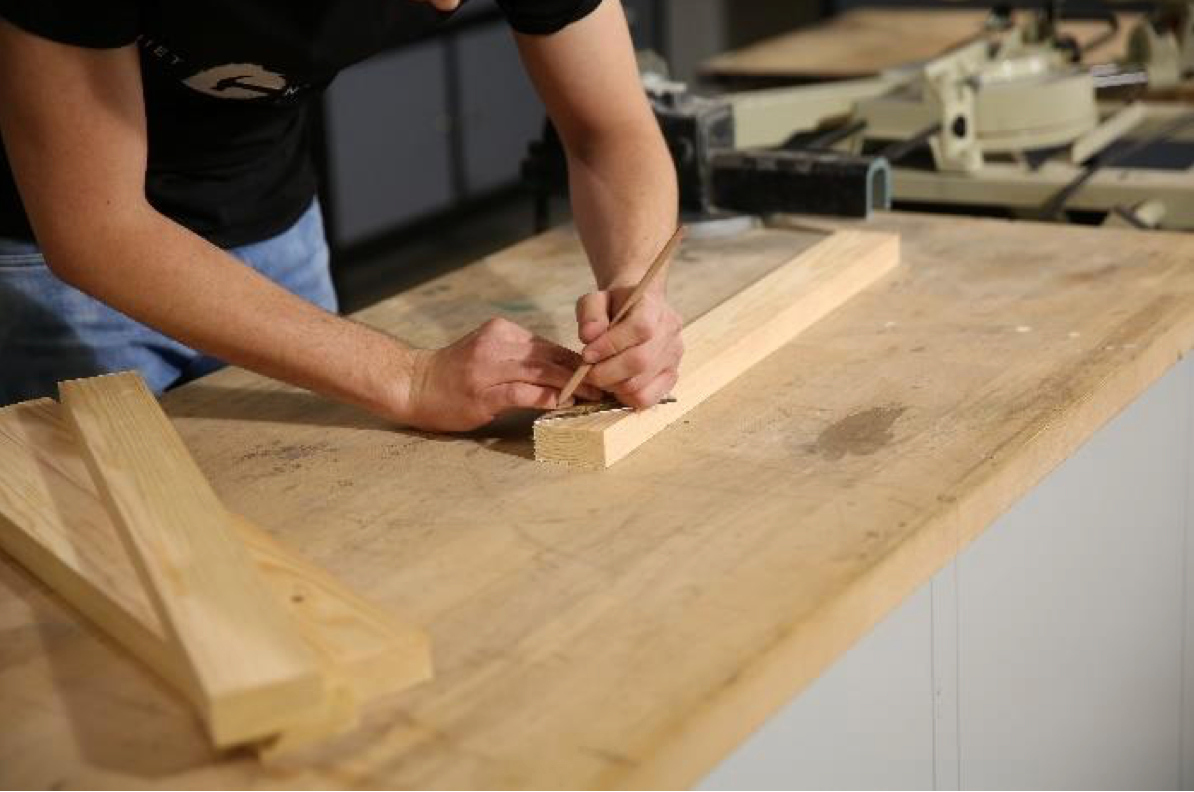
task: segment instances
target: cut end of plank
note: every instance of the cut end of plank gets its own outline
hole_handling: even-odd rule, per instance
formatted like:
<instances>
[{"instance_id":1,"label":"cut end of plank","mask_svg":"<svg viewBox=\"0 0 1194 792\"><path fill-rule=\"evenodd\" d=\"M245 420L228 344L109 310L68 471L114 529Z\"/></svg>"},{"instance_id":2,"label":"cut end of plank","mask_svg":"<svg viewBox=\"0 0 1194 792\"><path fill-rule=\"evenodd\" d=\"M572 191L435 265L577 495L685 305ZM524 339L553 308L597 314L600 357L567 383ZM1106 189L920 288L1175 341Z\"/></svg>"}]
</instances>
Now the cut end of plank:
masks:
<instances>
[{"instance_id":1,"label":"cut end of plank","mask_svg":"<svg viewBox=\"0 0 1194 792\"><path fill-rule=\"evenodd\" d=\"M201 715L212 742L218 749L226 749L271 739L290 731L297 724L318 723L326 716L328 692L321 677L303 673L272 683L259 683L221 692L218 698L201 702Z\"/></svg>"},{"instance_id":2,"label":"cut end of plank","mask_svg":"<svg viewBox=\"0 0 1194 792\"><path fill-rule=\"evenodd\" d=\"M610 464L606 459L604 438L601 433L587 429L583 426L560 428L551 425L552 421L536 421L533 427L534 458L539 461L553 462L579 468L596 470L605 468Z\"/></svg>"}]
</instances>

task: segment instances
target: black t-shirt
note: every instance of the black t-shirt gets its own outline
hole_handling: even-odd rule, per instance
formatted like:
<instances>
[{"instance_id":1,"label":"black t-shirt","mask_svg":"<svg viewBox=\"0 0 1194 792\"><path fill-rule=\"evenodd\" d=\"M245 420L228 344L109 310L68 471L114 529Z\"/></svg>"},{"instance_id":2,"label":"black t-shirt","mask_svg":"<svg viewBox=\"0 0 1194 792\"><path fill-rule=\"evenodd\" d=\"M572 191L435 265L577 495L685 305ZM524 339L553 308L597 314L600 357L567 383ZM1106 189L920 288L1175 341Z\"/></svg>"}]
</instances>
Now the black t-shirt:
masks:
<instances>
[{"instance_id":1,"label":"black t-shirt","mask_svg":"<svg viewBox=\"0 0 1194 792\"><path fill-rule=\"evenodd\" d=\"M224 248L261 240L282 232L301 215L314 195L317 184L307 141L311 97L328 85L338 71L388 47L427 32L449 18L429 4L412 0L0 0L0 17L41 37L76 46L107 48L138 44L146 106L148 139L147 198L159 211ZM602 0L497 0L513 29L528 34L550 34L589 14ZM0 236L32 240L32 234L0 145Z\"/></svg>"}]
</instances>

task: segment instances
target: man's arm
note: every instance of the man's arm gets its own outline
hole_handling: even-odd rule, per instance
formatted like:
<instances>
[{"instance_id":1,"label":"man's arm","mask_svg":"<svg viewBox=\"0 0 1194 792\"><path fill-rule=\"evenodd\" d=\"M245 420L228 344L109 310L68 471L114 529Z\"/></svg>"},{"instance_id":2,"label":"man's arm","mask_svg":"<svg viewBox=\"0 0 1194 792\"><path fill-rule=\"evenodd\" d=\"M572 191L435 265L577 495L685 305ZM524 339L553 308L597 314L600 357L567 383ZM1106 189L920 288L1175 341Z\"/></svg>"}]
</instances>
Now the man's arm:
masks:
<instances>
[{"instance_id":1,"label":"man's arm","mask_svg":"<svg viewBox=\"0 0 1194 792\"><path fill-rule=\"evenodd\" d=\"M633 288L676 227L678 199L674 167L639 80L627 24L619 0L606 0L587 17L551 36L516 35L522 58L562 139L567 154L572 202L577 226L596 277L598 290L578 300L579 335L587 362L598 362L586 381L612 392L628 406L651 406L671 390L683 350L679 318L666 302L666 285L662 280L617 328L609 329L609 318Z\"/></svg>"},{"instance_id":2,"label":"man's arm","mask_svg":"<svg viewBox=\"0 0 1194 792\"><path fill-rule=\"evenodd\" d=\"M136 49L92 50L47 41L0 20L0 133L27 212L49 267L63 280L132 317L192 347L253 370L358 405L394 420L428 429L467 429L484 423L509 406L552 406L574 363L574 356L506 322L491 322L442 351L413 350L384 333L328 313L282 289L230 255L157 212L144 196L147 143L139 61Z\"/></svg>"}]
</instances>

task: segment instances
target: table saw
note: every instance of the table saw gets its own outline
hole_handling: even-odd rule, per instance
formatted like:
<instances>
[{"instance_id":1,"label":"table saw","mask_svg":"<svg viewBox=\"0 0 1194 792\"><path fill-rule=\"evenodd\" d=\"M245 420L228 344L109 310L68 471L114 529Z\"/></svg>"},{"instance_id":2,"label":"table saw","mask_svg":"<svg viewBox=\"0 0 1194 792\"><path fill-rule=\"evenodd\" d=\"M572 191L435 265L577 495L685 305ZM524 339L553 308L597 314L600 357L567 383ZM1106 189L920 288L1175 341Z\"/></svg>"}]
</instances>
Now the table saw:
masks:
<instances>
[{"instance_id":1,"label":"table saw","mask_svg":"<svg viewBox=\"0 0 1194 792\"><path fill-rule=\"evenodd\" d=\"M1187 2L1161 3L1149 19L1107 14L1104 22L1062 19L1054 6L1017 14L918 9L858 9L806 30L798 30L710 60L704 74L739 89L708 100L725 106L734 128L730 146L746 157L763 150L770 159L814 160L825 171L827 158L838 160L839 184L830 194L859 194L861 162L893 170L883 180L898 207L1176 229L1194 229L1194 110L1182 103L1153 101L1182 95L1194 66L1194 12ZM713 197L732 210L740 198L734 190L717 190L716 170L743 171L776 170L771 162L722 163L713 158ZM815 211L796 202L778 208L794 211Z\"/></svg>"},{"instance_id":2,"label":"table saw","mask_svg":"<svg viewBox=\"0 0 1194 792\"><path fill-rule=\"evenodd\" d=\"M747 46L708 58L699 68L702 78L732 88L765 87L826 80L869 78L906 63L926 61L975 37L990 17L987 9L936 7L856 7L813 25L782 33ZM1094 19L1064 19L1062 29L1077 42L1088 45L1084 57L1088 62L1102 63L1125 59L1132 49L1131 38L1144 19L1138 11L1115 12L1116 26L1109 36L1105 21ZM1178 89L1150 87L1149 99L1170 99L1189 94L1188 88ZM1012 15L1017 24L1024 21L1030 12L1021 8Z\"/></svg>"},{"instance_id":3,"label":"table saw","mask_svg":"<svg viewBox=\"0 0 1194 792\"><path fill-rule=\"evenodd\" d=\"M359 731L283 767L264 767L251 754L214 754L184 703L89 628L11 560L0 557L0 785L35 787L645 787L777 785L992 786L1057 782L1176 786L1194 779L1194 673L1184 657L1194 656L1194 539L1187 504L1192 481L1194 369L1183 357L1194 344L1194 238L1187 235L878 212L864 227L901 234L903 264L611 469L587 472L533 462L528 423L519 418L471 435L448 437L409 431L242 370L228 369L167 394L163 405L222 501L383 607L396 607L429 630L437 671L435 680L376 704ZM422 345L441 345L496 313L565 342L574 333L572 303L590 279L576 234L564 227L361 311L356 317ZM860 224L789 216L733 237L692 240L673 264L670 294L684 317L694 318L812 244L829 228Z\"/></svg>"}]
</instances>

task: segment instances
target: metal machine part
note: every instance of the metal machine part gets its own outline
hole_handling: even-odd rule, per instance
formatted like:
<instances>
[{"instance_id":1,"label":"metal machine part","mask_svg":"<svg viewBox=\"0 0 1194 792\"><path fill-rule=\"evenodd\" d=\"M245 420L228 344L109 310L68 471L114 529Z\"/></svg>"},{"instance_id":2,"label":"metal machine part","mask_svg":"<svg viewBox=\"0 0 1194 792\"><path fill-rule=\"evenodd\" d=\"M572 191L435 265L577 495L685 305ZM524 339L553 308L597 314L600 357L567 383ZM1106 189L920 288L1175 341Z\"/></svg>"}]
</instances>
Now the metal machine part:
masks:
<instances>
[{"instance_id":1,"label":"metal machine part","mask_svg":"<svg viewBox=\"0 0 1194 792\"><path fill-rule=\"evenodd\" d=\"M685 212L710 217L720 211L752 213L797 212L865 217L873 210L890 207L889 168L883 159L839 152L823 145L809 149L745 150L736 148L733 106L723 98L697 96L684 85L648 75L643 82L677 168L681 207Z\"/></svg>"},{"instance_id":2,"label":"metal machine part","mask_svg":"<svg viewBox=\"0 0 1194 792\"><path fill-rule=\"evenodd\" d=\"M904 87L857 101L852 116L866 122L866 136L871 140L892 141L906 140L936 122L939 132L929 141L938 171L974 172L982 167L988 155L1065 145L1096 127L1099 121L1093 77L1089 72L1068 63L1059 53L1037 45L1025 45L1019 36L1010 34L994 51L987 41L974 42L921 66Z\"/></svg>"},{"instance_id":3,"label":"metal machine part","mask_svg":"<svg viewBox=\"0 0 1194 792\"><path fill-rule=\"evenodd\" d=\"M734 145L734 119L731 105L722 100L697 96L688 90L685 84L648 77L644 81L645 88L676 167L681 208L696 212L710 212L714 209L708 189L710 178L710 162L715 151L732 149Z\"/></svg>"},{"instance_id":4,"label":"metal machine part","mask_svg":"<svg viewBox=\"0 0 1194 792\"><path fill-rule=\"evenodd\" d=\"M827 140L839 154L876 153L890 161L894 199L921 208L932 206L997 210L1023 217L1065 219L1070 211L1103 214L1150 199L1162 205L1155 221L1163 228L1194 229L1194 186L1186 157L1194 154L1194 128L1175 118L1185 112L1175 105L1097 101L1099 84L1138 83L1142 71L1119 65L1088 68L1074 62L1085 46L1059 46L1057 32L1044 25L1038 30L996 27L933 60L894 69L875 78L726 94L733 106L739 146L774 146L795 138ZM1182 151L1172 165L1143 164L1142 153L1166 147Z\"/></svg>"},{"instance_id":5,"label":"metal machine part","mask_svg":"<svg viewBox=\"0 0 1194 792\"><path fill-rule=\"evenodd\" d=\"M634 409L611 399L607 399L596 402L583 402L571 406L545 412L536 419L536 423L545 422L566 418L572 418L612 412L628 412ZM678 400L672 396L665 396L657 404L672 404Z\"/></svg>"},{"instance_id":6,"label":"metal machine part","mask_svg":"<svg viewBox=\"0 0 1194 792\"><path fill-rule=\"evenodd\" d=\"M798 151L758 149L716 152L712 158L710 192L715 204L757 214L783 212L865 217L874 209L890 208L890 167L883 157L867 157L829 150L804 150Z\"/></svg>"},{"instance_id":7,"label":"metal machine part","mask_svg":"<svg viewBox=\"0 0 1194 792\"><path fill-rule=\"evenodd\" d=\"M726 98L696 95L684 84L668 80L664 69L655 66L643 75L644 87L676 167L680 208L684 223L698 235L727 235L754 227L753 215L786 212L841 215L866 218L872 210L891 207L890 169L882 157L854 154L830 148L835 136L809 142L802 147L791 142L772 151L761 147L737 148L734 102ZM542 139L531 144L522 169L525 180L537 194L537 228L545 227L546 195L562 191L567 177L563 151L557 136L549 124Z\"/></svg>"}]
</instances>

